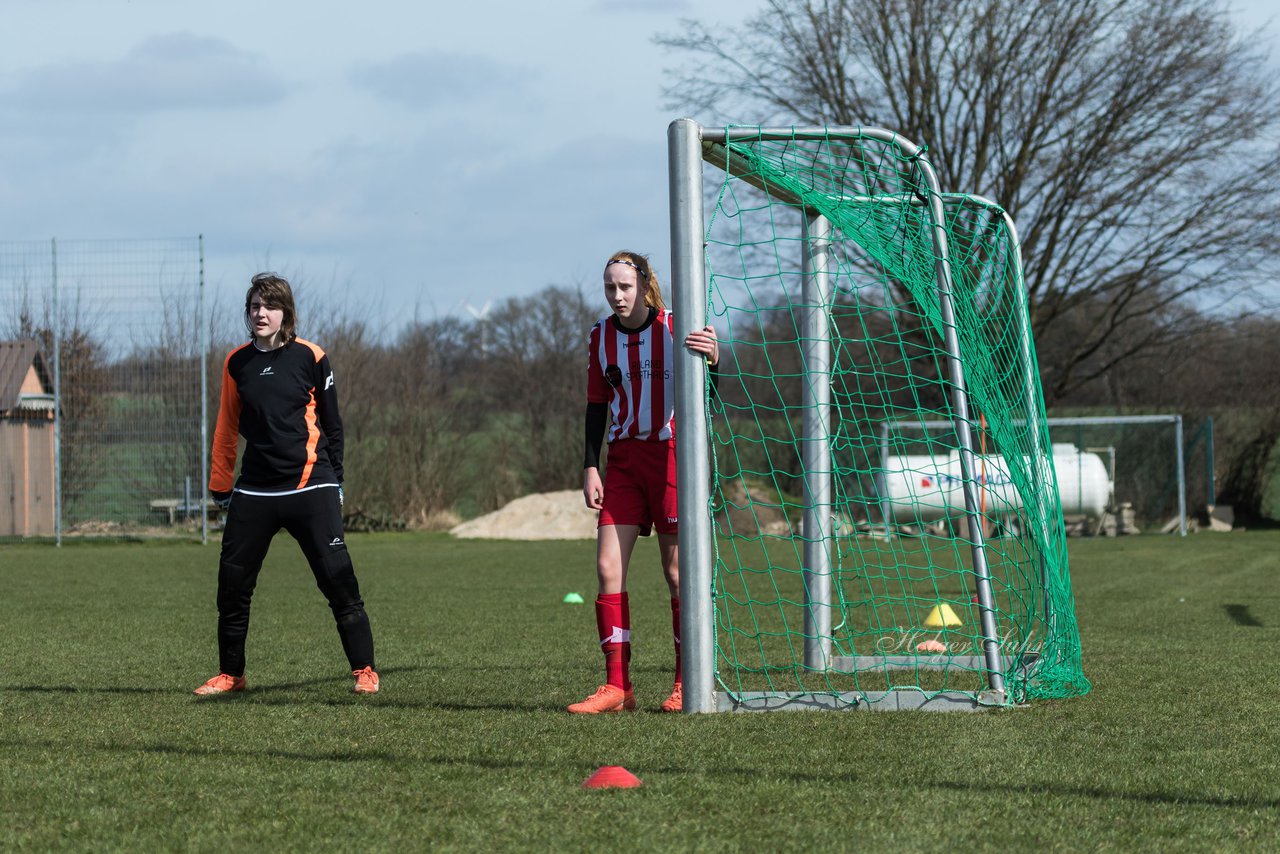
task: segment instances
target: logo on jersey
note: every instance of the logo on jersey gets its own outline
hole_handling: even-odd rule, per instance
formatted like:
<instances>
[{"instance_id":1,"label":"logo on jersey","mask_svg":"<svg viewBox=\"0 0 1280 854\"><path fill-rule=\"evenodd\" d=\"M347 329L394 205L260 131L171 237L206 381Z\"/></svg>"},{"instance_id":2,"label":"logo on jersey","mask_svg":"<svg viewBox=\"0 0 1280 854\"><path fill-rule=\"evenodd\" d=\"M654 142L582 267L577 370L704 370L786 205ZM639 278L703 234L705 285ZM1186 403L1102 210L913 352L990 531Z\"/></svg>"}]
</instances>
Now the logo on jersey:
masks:
<instances>
[{"instance_id":1,"label":"logo on jersey","mask_svg":"<svg viewBox=\"0 0 1280 854\"><path fill-rule=\"evenodd\" d=\"M332 371L326 378L323 390L327 390L326 391L334 385L334 377Z\"/></svg>"},{"instance_id":2,"label":"logo on jersey","mask_svg":"<svg viewBox=\"0 0 1280 854\"><path fill-rule=\"evenodd\" d=\"M604 375L606 380L611 387L618 387L622 382L622 373L620 369L617 365L610 364L605 368Z\"/></svg>"},{"instance_id":3,"label":"logo on jersey","mask_svg":"<svg viewBox=\"0 0 1280 854\"><path fill-rule=\"evenodd\" d=\"M335 537L327 544L331 547L343 546L344 543L341 537Z\"/></svg>"},{"instance_id":4,"label":"logo on jersey","mask_svg":"<svg viewBox=\"0 0 1280 854\"><path fill-rule=\"evenodd\" d=\"M273 375L272 366L268 365L261 371L260 376Z\"/></svg>"}]
</instances>

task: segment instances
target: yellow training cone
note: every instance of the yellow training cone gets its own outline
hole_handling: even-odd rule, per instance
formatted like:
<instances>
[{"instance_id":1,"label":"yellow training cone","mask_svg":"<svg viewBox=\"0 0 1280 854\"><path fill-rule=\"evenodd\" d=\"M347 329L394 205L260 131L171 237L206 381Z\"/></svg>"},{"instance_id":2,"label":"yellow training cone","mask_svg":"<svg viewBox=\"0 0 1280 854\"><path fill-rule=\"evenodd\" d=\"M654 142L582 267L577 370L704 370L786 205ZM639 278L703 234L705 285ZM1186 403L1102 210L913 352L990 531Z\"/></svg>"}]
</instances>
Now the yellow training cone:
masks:
<instances>
[{"instance_id":1,"label":"yellow training cone","mask_svg":"<svg viewBox=\"0 0 1280 854\"><path fill-rule=\"evenodd\" d=\"M944 603L940 603L931 610L924 621L924 626L932 628L939 628L947 626L957 626L962 625L962 621L948 604Z\"/></svg>"}]
</instances>

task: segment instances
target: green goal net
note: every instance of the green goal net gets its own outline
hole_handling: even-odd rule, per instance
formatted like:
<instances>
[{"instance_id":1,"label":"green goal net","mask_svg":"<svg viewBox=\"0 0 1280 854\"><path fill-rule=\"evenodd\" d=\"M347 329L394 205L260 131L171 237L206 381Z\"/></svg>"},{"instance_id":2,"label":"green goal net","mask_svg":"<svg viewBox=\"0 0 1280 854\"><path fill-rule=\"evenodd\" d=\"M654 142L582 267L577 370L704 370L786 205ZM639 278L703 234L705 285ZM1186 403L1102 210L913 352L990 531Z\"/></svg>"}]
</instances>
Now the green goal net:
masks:
<instances>
[{"instance_id":1,"label":"green goal net","mask_svg":"<svg viewBox=\"0 0 1280 854\"><path fill-rule=\"evenodd\" d=\"M833 707L934 708L999 706L1086 693L1053 459L1068 449L1050 444L1030 332L1016 233L1006 212L982 197L939 193L922 151L884 131L765 131L736 128L702 138L702 158L723 179L706 184L706 309L726 345L716 391L706 396L710 441L715 686L722 708L773 708L801 702Z\"/></svg>"}]
</instances>

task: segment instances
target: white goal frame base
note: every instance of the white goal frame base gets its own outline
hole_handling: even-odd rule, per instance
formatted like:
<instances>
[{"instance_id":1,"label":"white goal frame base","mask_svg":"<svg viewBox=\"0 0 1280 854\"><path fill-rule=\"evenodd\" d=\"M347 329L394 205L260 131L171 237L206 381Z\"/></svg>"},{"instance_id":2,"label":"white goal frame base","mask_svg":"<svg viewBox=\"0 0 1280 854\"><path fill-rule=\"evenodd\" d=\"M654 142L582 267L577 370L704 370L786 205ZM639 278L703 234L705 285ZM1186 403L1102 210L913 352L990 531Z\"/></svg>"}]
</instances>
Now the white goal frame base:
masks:
<instances>
[{"instance_id":1,"label":"white goal frame base","mask_svg":"<svg viewBox=\"0 0 1280 854\"><path fill-rule=\"evenodd\" d=\"M976 696L963 692L927 692L916 689L895 689L890 691L829 693L744 692L736 694L715 691L715 711L726 712L806 711L951 711L972 712L985 711L992 708L1008 708L1003 692L983 691Z\"/></svg>"}]
</instances>

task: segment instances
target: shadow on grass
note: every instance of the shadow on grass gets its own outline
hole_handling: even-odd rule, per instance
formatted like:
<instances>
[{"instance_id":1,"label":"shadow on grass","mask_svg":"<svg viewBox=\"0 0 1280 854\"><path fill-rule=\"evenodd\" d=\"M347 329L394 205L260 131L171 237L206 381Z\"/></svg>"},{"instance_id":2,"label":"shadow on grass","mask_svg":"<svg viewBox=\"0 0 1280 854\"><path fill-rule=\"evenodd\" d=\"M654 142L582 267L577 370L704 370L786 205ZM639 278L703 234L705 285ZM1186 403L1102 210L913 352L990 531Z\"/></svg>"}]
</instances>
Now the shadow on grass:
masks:
<instances>
[{"instance_id":1,"label":"shadow on grass","mask_svg":"<svg viewBox=\"0 0 1280 854\"><path fill-rule=\"evenodd\" d=\"M966 783L946 781L937 781L926 785L931 788L960 792L972 792L980 794L1001 791L1016 795L1051 795L1063 797L1079 797L1106 801L1113 800L1152 804L1220 807L1236 809L1280 809L1280 799L1255 796L1209 796L1201 793L1183 794L1168 792L1130 792L1091 787L1057 784L1032 783L1015 785L984 782Z\"/></svg>"},{"instance_id":2,"label":"shadow on grass","mask_svg":"<svg viewBox=\"0 0 1280 854\"><path fill-rule=\"evenodd\" d=\"M1263 627L1263 623L1249 613L1249 606L1241 604L1224 604L1223 608L1229 618L1239 626L1250 627Z\"/></svg>"},{"instance_id":3,"label":"shadow on grass","mask_svg":"<svg viewBox=\"0 0 1280 854\"><path fill-rule=\"evenodd\" d=\"M572 760L557 762L441 755L408 754L382 750L304 752L266 748L215 748L167 743L131 745L91 743L79 745L81 750L127 755L145 754L208 758L279 759L308 763L355 763L359 762L428 764L441 767L507 771L526 770L586 777L596 765ZM904 785L900 780L883 780L886 787L917 793L921 788L988 796L999 791L1016 796L1043 795L1099 801L1118 801L1157 805L1200 806L1243 810L1280 809L1280 799L1255 796L1211 796L1200 793L1122 791L1105 787L1033 782L1016 783L937 781ZM689 787L691 778L706 778L714 784L731 778L747 783L767 778L823 787L873 782L872 776L850 772L814 773L786 772L733 766L714 768L668 765L648 767L644 773L651 778L662 775L685 778L666 784ZM69 742L46 739L0 738L0 748L6 752L22 749L67 751Z\"/></svg>"},{"instance_id":4,"label":"shadow on grass","mask_svg":"<svg viewBox=\"0 0 1280 854\"><path fill-rule=\"evenodd\" d=\"M392 708L454 712L496 711L501 712L564 712L563 704L518 704L509 702L497 703L462 703L447 701L395 699L382 692L377 698L362 698L354 696L345 699L291 698L273 698L246 696L241 698L254 705L273 706L290 706L302 704L343 707L361 703L375 704L380 708Z\"/></svg>"},{"instance_id":5,"label":"shadow on grass","mask_svg":"<svg viewBox=\"0 0 1280 854\"><path fill-rule=\"evenodd\" d=\"M258 683L251 683L246 692L230 694L216 695L202 699L201 701L225 699L249 699L259 695L277 693L315 686L350 682L352 676L344 674L290 682ZM427 670L427 667L419 665L409 665L397 667L380 668L377 673L383 678L390 674L402 673Z\"/></svg>"},{"instance_id":6,"label":"shadow on grass","mask_svg":"<svg viewBox=\"0 0 1280 854\"><path fill-rule=\"evenodd\" d=\"M172 694L173 690L168 688L118 687L67 685L38 686L32 685L19 685L15 686L3 686L0 690L6 693L59 694L120 694L155 695Z\"/></svg>"},{"instance_id":7,"label":"shadow on grass","mask_svg":"<svg viewBox=\"0 0 1280 854\"><path fill-rule=\"evenodd\" d=\"M193 745L181 745L161 743L134 746L103 744L81 744L78 749L106 753L129 754L156 754L195 757L214 757L273 758L312 762L401 761L406 758L383 751L355 752L346 753L332 752L307 753L272 749L257 749L203 748ZM68 741L4 738L0 738L0 747L10 750L29 748L66 751L70 745Z\"/></svg>"},{"instance_id":8,"label":"shadow on grass","mask_svg":"<svg viewBox=\"0 0 1280 854\"><path fill-rule=\"evenodd\" d=\"M384 690L374 697L351 694L339 697L296 694L302 689L348 683L351 677L345 674L289 682L251 683L246 691L198 697L185 690L167 687L108 686L81 684L0 686L0 693L24 694L174 696L187 696L194 707L239 703L262 706L318 706L341 707L364 703L379 707L454 712L494 711L501 712L562 712L564 707L561 703L459 701L451 699L409 699L396 696L396 682L384 686ZM382 668L379 672L384 681L387 677L434 670L430 667L418 665Z\"/></svg>"},{"instance_id":9,"label":"shadow on grass","mask_svg":"<svg viewBox=\"0 0 1280 854\"><path fill-rule=\"evenodd\" d=\"M0 691L9 693L52 694L110 694L133 695L169 695L189 693L169 687L107 686L88 685L16 685L12 686L0 686ZM194 703L222 702L253 698L258 695L289 691L301 688L347 682L352 679L348 674L291 682L282 682L263 684L252 684L248 692L239 692L203 697L190 697ZM404 666L379 670L380 675L426 670L425 666Z\"/></svg>"},{"instance_id":10,"label":"shadow on grass","mask_svg":"<svg viewBox=\"0 0 1280 854\"><path fill-rule=\"evenodd\" d=\"M370 697L346 693L341 698L311 695L299 695L295 693L298 689L349 681L350 676L337 676L283 683L251 684L246 691L203 697L191 697L194 705L230 703L244 703L249 705L282 707L306 705L311 706L346 707L355 704L375 705L380 708L473 712L487 710L503 712L555 712L564 710L560 704L520 703L508 701L488 703L480 701L462 703L450 700L412 699L397 695L397 687L404 684L396 679L387 685L387 677L426 671L436 671L440 668L415 665L379 669L384 685L378 695Z\"/></svg>"}]
</instances>

